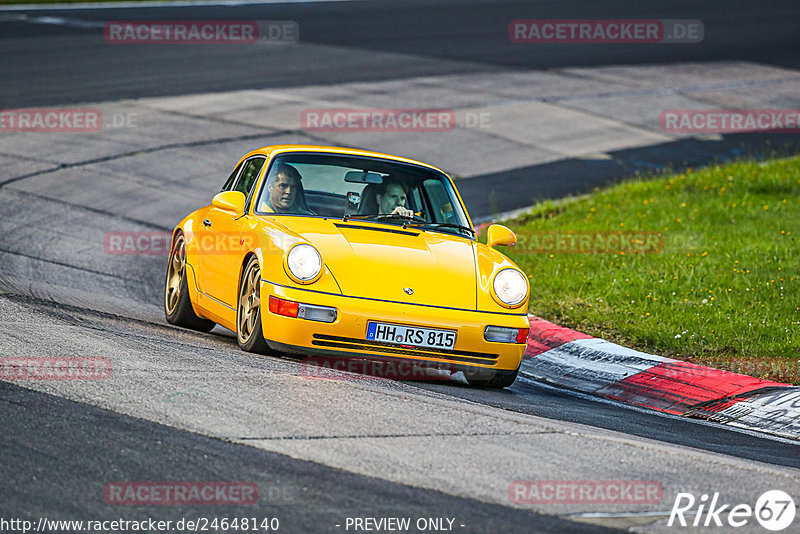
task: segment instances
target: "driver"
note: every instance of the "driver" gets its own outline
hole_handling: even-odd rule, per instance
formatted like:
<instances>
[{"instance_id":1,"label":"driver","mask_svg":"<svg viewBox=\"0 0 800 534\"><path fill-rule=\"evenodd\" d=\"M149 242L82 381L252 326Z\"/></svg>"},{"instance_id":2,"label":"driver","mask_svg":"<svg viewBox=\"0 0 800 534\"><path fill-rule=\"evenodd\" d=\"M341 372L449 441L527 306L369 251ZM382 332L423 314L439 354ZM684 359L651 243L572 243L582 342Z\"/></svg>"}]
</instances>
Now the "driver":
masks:
<instances>
[{"instance_id":1,"label":"driver","mask_svg":"<svg viewBox=\"0 0 800 534\"><path fill-rule=\"evenodd\" d=\"M405 207L406 201L406 190L402 182L396 180L386 179L376 197L378 208L378 214L393 214L411 218L415 215L412 210Z\"/></svg>"},{"instance_id":2,"label":"driver","mask_svg":"<svg viewBox=\"0 0 800 534\"><path fill-rule=\"evenodd\" d=\"M303 190L300 173L293 166L283 163L279 163L267 181L267 200L261 203L261 211L280 213L308 215L315 215L307 206Z\"/></svg>"}]
</instances>

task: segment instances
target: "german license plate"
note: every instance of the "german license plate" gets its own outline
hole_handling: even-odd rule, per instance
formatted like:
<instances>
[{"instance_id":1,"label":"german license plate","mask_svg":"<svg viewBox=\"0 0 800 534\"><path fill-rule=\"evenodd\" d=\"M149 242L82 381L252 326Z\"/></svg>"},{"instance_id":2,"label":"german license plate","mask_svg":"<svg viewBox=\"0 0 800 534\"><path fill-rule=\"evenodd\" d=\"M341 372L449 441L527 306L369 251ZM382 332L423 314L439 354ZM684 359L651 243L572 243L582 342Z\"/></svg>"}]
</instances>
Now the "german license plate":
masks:
<instances>
[{"instance_id":1,"label":"german license plate","mask_svg":"<svg viewBox=\"0 0 800 534\"><path fill-rule=\"evenodd\" d=\"M436 348L451 349L455 346L456 335L455 331L415 327L387 323L375 322L369 322L366 339L397 344Z\"/></svg>"}]
</instances>

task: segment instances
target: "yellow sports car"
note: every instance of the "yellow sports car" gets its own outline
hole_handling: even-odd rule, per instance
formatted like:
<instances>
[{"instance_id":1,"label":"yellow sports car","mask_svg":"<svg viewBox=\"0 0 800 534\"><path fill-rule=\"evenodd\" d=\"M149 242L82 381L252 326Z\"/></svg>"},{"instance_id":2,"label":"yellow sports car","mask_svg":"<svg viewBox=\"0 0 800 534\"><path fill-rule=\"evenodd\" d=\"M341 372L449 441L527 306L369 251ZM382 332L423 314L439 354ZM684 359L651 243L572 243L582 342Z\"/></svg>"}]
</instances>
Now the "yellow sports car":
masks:
<instances>
[{"instance_id":1,"label":"yellow sports car","mask_svg":"<svg viewBox=\"0 0 800 534\"><path fill-rule=\"evenodd\" d=\"M488 227L487 245L480 243L452 179L436 167L409 159L361 150L316 146L286 145L262 147L243 156L212 202L186 216L174 229L166 276L164 306L169 323L208 332L216 323L235 332L242 350L264 353L274 351L328 358L341 358L423 365L451 372L461 371L472 386L507 387L515 380L526 344L529 326L527 311L530 284L520 269L494 247L515 244L515 234L500 224Z\"/></svg>"}]
</instances>

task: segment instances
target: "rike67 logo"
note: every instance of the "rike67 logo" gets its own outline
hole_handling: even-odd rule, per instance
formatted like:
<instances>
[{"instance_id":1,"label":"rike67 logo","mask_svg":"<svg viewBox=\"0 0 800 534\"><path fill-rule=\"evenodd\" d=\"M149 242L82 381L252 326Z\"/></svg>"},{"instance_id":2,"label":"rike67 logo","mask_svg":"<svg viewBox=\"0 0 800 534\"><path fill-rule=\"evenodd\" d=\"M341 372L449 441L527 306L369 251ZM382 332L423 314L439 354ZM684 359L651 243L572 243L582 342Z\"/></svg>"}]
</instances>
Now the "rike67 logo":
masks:
<instances>
[{"instance_id":1,"label":"rike67 logo","mask_svg":"<svg viewBox=\"0 0 800 534\"><path fill-rule=\"evenodd\" d=\"M674 502L667 526L696 527L701 526L708 527L713 526L735 528L742 527L750 523L753 518L764 528L771 531L782 531L793 523L796 512L796 506L791 496L780 490L770 490L762 494L757 500L754 507L748 504L720 504L719 499L720 494L715 492L709 502L709 494L703 494L698 500L691 493L678 493ZM694 516L693 521L684 516Z\"/></svg>"}]
</instances>

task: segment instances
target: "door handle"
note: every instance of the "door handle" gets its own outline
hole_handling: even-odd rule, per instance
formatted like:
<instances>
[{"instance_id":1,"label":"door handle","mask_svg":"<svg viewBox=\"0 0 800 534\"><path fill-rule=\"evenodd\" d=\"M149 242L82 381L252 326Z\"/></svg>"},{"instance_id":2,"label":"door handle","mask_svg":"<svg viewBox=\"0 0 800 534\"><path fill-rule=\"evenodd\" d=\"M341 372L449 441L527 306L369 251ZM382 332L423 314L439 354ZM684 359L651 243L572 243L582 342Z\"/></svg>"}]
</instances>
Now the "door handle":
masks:
<instances>
[{"instance_id":1,"label":"door handle","mask_svg":"<svg viewBox=\"0 0 800 534\"><path fill-rule=\"evenodd\" d=\"M208 218L203 221L204 226L206 226L207 227L212 225L212 222Z\"/></svg>"}]
</instances>

